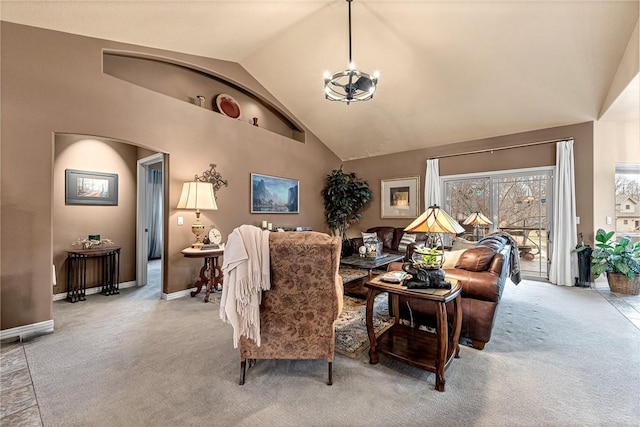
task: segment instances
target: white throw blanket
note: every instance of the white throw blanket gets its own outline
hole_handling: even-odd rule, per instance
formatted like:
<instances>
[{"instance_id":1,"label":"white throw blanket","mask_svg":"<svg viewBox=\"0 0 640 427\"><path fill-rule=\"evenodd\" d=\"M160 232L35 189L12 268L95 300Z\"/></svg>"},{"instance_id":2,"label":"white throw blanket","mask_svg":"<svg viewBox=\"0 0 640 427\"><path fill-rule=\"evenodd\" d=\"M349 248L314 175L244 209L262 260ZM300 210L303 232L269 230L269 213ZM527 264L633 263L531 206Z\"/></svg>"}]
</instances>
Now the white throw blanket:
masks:
<instances>
[{"instance_id":1,"label":"white throw blanket","mask_svg":"<svg viewBox=\"0 0 640 427\"><path fill-rule=\"evenodd\" d=\"M241 335L253 340L260 346L260 325L259 308L262 295L261 291L270 289L269 231L250 225L243 225L233 230L229 236L224 251L224 260L222 266L224 281L220 305L220 318L227 323L231 324L234 330L233 337L234 348L238 348L238 343Z\"/></svg>"}]
</instances>

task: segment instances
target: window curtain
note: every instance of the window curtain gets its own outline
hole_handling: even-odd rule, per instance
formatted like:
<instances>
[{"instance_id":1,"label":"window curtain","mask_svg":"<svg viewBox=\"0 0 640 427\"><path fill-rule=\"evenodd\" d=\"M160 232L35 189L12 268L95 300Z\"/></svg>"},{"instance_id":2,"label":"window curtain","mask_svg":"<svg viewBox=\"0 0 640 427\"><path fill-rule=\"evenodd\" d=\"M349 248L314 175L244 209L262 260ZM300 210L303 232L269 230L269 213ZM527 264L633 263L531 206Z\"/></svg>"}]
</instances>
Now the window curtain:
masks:
<instances>
[{"instance_id":1,"label":"window curtain","mask_svg":"<svg viewBox=\"0 0 640 427\"><path fill-rule=\"evenodd\" d=\"M428 159L427 162L425 178L425 189L424 193L425 211L429 207L434 205L441 206L440 182L439 169L439 159Z\"/></svg>"},{"instance_id":2,"label":"window curtain","mask_svg":"<svg viewBox=\"0 0 640 427\"><path fill-rule=\"evenodd\" d=\"M147 198L148 196L147 205L149 207L148 230L148 260L161 258L162 250L161 228L162 226L162 197L162 171L157 169L148 169L147 173L148 185Z\"/></svg>"},{"instance_id":3,"label":"window curtain","mask_svg":"<svg viewBox=\"0 0 640 427\"><path fill-rule=\"evenodd\" d=\"M556 148L556 161L554 187L554 202L553 223L554 247L550 267L549 278L552 283L563 286L574 286L577 275L577 255L571 252L577 244L577 232L576 215L573 140L559 141Z\"/></svg>"}]
</instances>

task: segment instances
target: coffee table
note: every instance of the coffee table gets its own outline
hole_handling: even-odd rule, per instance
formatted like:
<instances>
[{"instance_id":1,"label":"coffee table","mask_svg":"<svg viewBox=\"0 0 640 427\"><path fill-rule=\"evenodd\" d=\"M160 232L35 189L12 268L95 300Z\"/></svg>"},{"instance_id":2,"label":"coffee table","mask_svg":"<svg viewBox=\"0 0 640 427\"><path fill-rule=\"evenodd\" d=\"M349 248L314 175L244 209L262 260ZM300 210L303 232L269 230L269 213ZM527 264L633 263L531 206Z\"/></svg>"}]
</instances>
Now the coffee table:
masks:
<instances>
[{"instance_id":1,"label":"coffee table","mask_svg":"<svg viewBox=\"0 0 640 427\"><path fill-rule=\"evenodd\" d=\"M341 258L340 263L342 265L368 270L368 277L370 281L373 277L372 270L383 267L393 262L403 261L404 257L403 255L384 253L381 256L374 259L363 257L356 255Z\"/></svg>"},{"instance_id":2,"label":"coffee table","mask_svg":"<svg viewBox=\"0 0 640 427\"><path fill-rule=\"evenodd\" d=\"M445 369L449 366L453 359L459 357L459 340L462 322L461 293L462 287L458 281L452 279L452 289L408 289L400 284L386 283L380 280L381 274L364 284L368 290L366 306L366 324L371 347L369 352L370 364L378 364L378 352L415 367L436 373L436 390L445 392ZM433 302L435 304L437 324L435 334L405 325L399 324L399 314L398 299L400 295L410 298ZM393 309L395 324L381 335L376 337L373 324L373 309L375 296L381 292L388 292ZM446 305L448 301L453 301L454 309L452 320L453 331L449 331Z\"/></svg>"}]
</instances>

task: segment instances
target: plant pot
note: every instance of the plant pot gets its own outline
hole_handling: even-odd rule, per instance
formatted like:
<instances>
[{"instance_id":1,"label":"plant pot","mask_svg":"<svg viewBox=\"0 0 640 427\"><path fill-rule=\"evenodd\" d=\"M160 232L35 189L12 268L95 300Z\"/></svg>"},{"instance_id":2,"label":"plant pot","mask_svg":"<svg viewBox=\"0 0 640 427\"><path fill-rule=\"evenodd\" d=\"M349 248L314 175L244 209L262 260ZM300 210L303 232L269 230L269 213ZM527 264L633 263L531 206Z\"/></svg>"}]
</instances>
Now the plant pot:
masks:
<instances>
[{"instance_id":1,"label":"plant pot","mask_svg":"<svg viewBox=\"0 0 640 427\"><path fill-rule=\"evenodd\" d=\"M636 274L632 280L629 280L624 274L620 273L611 272L607 272L607 278L611 292L627 294L636 295L640 294L640 275Z\"/></svg>"}]
</instances>

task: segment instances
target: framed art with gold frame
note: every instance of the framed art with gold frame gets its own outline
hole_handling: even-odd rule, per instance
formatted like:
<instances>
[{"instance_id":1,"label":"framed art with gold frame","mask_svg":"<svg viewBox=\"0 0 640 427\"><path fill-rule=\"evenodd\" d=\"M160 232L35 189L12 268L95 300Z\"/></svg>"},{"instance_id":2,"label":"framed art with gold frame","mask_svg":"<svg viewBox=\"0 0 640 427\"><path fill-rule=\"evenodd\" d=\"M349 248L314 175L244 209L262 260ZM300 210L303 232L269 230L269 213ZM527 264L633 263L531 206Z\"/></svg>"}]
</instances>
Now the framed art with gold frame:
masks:
<instances>
[{"instance_id":1,"label":"framed art with gold frame","mask_svg":"<svg viewBox=\"0 0 640 427\"><path fill-rule=\"evenodd\" d=\"M419 214L419 176L412 177L385 179L381 180L381 218L416 218Z\"/></svg>"}]
</instances>

